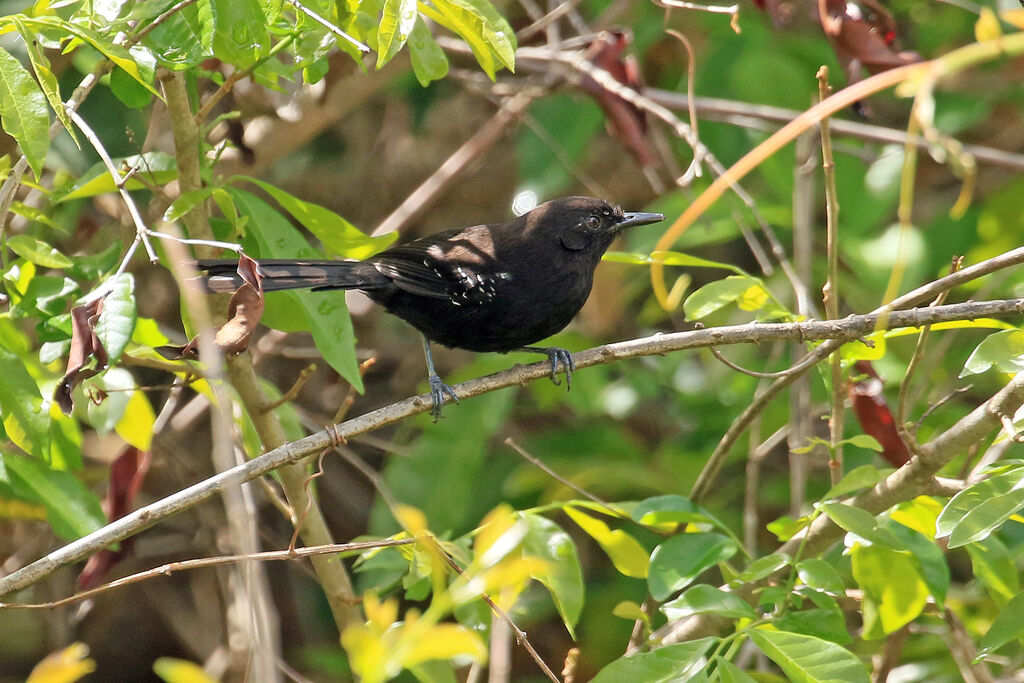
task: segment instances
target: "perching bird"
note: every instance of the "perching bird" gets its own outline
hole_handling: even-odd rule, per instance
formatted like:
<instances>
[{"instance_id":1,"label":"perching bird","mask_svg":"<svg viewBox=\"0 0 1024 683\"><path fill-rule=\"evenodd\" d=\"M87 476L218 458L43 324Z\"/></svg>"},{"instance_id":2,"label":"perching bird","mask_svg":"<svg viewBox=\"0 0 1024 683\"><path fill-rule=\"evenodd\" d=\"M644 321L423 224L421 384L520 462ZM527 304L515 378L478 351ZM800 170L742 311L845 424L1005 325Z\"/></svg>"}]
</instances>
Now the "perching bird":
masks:
<instances>
[{"instance_id":1,"label":"perching bird","mask_svg":"<svg viewBox=\"0 0 1024 683\"><path fill-rule=\"evenodd\" d=\"M481 352L533 351L546 354L551 362L552 380L558 385L557 374L561 365L568 386L574 366L571 354L562 348L529 346L562 330L583 306L591 291L594 271L604 253L623 228L663 221L663 214L626 212L604 200L586 197L566 197L550 201L509 222L466 227L436 233L387 249L364 261L258 260L264 291L308 288L314 290L357 289L422 332L433 404L430 412L437 420L446 395L459 402L455 392L438 377L433 364L429 342ZM242 285L236 261L204 260L196 262L208 290L216 292L231 291Z\"/></svg>"}]
</instances>

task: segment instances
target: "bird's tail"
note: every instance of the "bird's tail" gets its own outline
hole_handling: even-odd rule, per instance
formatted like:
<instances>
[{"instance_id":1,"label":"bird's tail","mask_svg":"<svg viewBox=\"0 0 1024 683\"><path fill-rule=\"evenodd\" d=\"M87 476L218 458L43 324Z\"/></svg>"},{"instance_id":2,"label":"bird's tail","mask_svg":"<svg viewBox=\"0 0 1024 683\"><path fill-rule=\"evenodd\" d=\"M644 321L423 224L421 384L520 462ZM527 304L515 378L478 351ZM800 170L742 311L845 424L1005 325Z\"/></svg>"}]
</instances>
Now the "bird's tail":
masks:
<instances>
[{"instance_id":1,"label":"bird's tail","mask_svg":"<svg viewBox=\"0 0 1024 683\"><path fill-rule=\"evenodd\" d=\"M370 264L358 261L302 260L279 260L272 259L258 261L264 291L299 289L325 290L330 289L372 289L386 285L389 281ZM243 281L237 272L238 260L199 260L193 264L203 274L197 279L202 287L210 292L232 292L242 285Z\"/></svg>"}]
</instances>

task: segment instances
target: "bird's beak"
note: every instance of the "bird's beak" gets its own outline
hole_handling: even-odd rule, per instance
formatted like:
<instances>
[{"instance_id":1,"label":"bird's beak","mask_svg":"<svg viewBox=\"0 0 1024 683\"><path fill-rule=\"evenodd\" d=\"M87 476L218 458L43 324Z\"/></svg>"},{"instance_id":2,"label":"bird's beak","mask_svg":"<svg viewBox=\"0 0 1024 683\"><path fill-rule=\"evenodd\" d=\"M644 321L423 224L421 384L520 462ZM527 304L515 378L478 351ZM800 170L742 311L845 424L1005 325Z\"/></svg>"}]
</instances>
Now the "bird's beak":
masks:
<instances>
[{"instance_id":1,"label":"bird's beak","mask_svg":"<svg viewBox=\"0 0 1024 683\"><path fill-rule=\"evenodd\" d=\"M664 215L660 213L630 212L625 212L623 219L616 224L616 229L620 230L632 226L645 225L655 223L664 220Z\"/></svg>"}]
</instances>

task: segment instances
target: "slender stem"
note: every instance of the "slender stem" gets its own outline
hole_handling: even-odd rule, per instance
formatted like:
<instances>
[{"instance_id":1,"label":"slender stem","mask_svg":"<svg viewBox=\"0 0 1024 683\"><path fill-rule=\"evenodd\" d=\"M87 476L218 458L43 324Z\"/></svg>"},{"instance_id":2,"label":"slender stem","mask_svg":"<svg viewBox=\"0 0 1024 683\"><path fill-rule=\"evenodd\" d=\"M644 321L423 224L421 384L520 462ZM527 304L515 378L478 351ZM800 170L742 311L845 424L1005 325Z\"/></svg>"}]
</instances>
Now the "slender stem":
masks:
<instances>
[{"instance_id":1,"label":"slender stem","mask_svg":"<svg viewBox=\"0 0 1024 683\"><path fill-rule=\"evenodd\" d=\"M823 289L825 311L828 319L839 319L838 260L838 218L839 210L829 117L825 115L820 122L823 170L826 205L827 237L826 243L827 257L827 279ZM831 356L832 401L829 421L830 435L830 457L829 466L832 485L838 483L843 473L843 451L842 442L844 427L844 388L842 378L841 360L838 354ZM819 99L825 101L832 92L828 82L829 71L825 65L818 70Z\"/></svg>"}]
</instances>

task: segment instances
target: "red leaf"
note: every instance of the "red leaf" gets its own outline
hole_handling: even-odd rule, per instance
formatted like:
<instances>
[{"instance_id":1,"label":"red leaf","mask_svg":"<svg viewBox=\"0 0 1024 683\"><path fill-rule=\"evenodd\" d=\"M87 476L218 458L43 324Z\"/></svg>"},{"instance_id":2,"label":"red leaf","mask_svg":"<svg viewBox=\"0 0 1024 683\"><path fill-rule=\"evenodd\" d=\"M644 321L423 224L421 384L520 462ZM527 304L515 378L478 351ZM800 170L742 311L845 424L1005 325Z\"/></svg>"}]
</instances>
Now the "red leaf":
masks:
<instances>
[{"instance_id":1,"label":"red leaf","mask_svg":"<svg viewBox=\"0 0 1024 683\"><path fill-rule=\"evenodd\" d=\"M909 450L897 431L895 420L882 392L883 384L869 361L856 361L854 371L867 376L859 381L850 383L848 392L853 408L863 432L875 438L882 446L881 456L895 467L900 467L908 462L911 457Z\"/></svg>"},{"instance_id":2,"label":"red leaf","mask_svg":"<svg viewBox=\"0 0 1024 683\"><path fill-rule=\"evenodd\" d=\"M107 366L108 358L106 351L94 331L94 325L102 309L102 298L72 309L72 339L67 369L66 373L56 387L54 393L54 399L65 415L70 414L73 408L72 391L84 380L95 375ZM97 363L94 367L86 368L94 357Z\"/></svg>"}]
</instances>

